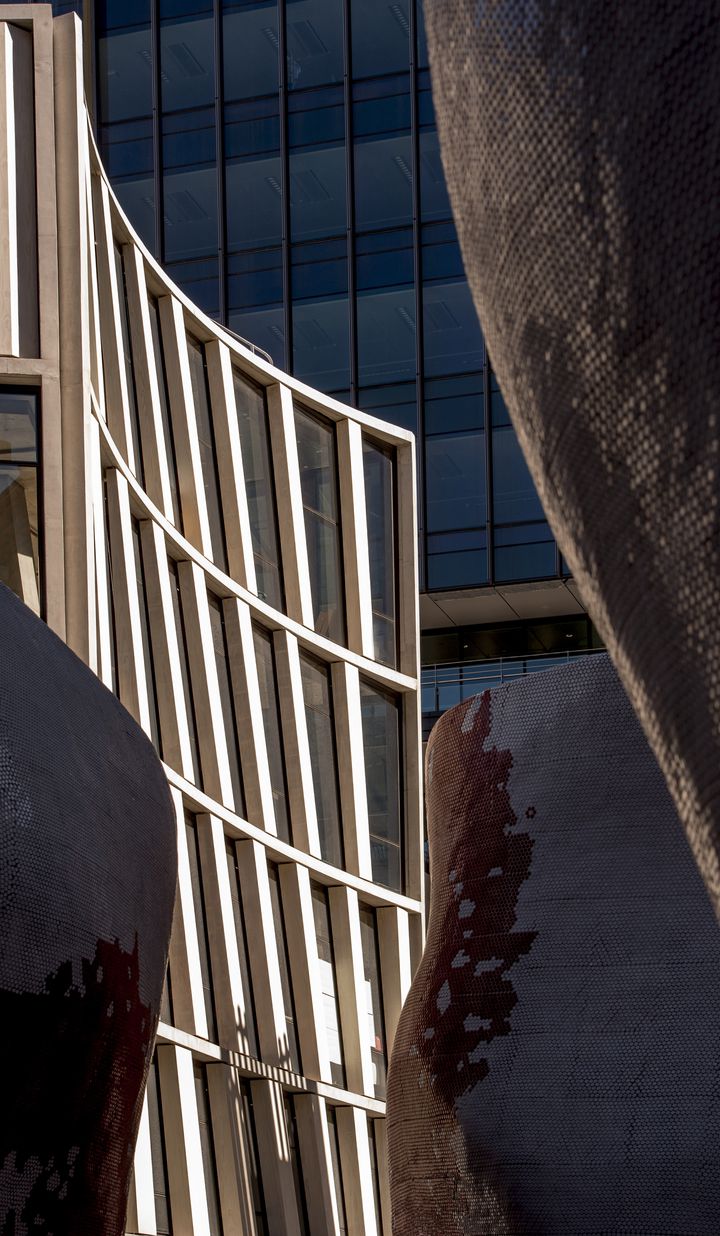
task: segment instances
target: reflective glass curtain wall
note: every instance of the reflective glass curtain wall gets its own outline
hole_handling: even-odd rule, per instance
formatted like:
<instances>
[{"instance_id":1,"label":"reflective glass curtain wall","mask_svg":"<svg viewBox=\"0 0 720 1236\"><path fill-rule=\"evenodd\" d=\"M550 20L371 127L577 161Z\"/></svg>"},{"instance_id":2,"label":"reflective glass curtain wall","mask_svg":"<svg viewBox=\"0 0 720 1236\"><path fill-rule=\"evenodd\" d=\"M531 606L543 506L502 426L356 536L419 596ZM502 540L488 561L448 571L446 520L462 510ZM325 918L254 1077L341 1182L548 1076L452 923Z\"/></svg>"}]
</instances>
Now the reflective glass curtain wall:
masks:
<instances>
[{"instance_id":1,"label":"reflective glass curtain wall","mask_svg":"<svg viewBox=\"0 0 720 1236\"><path fill-rule=\"evenodd\" d=\"M441 165L419 0L234 0L102 0L95 6L98 122L103 156L125 210L169 272L202 308L272 355L275 363L329 393L417 432L420 480L421 586L431 591L558 576L564 570L488 364L460 254Z\"/></svg>"}]
</instances>

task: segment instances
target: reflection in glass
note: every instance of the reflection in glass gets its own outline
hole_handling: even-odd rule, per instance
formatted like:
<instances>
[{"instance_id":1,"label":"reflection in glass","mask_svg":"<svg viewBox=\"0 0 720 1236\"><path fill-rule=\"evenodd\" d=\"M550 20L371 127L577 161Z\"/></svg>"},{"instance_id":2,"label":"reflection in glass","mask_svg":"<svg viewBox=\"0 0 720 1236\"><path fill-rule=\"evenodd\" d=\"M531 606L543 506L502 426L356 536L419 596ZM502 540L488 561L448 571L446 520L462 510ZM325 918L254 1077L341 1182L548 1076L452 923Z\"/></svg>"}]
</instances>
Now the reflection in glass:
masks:
<instances>
[{"instance_id":1,"label":"reflection in glass","mask_svg":"<svg viewBox=\"0 0 720 1236\"><path fill-rule=\"evenodd\" d=\"M357 299L358 365L361 385L414 379L416 374L416 309L414 287L409 285L374 291L359 291Z\"/></svg>"},{"instance_id":2,"label":"reflection in glass","mask_svg":"<svg viewBox=\"0 0 720 1236\"><path fill-rule=\"evenodd\" d=\"M205 1008L209 1039L217 1042L217 1028L211 968L208 930L196 818L185 808L184 816L194 912Z\"/></svg>"},{"instance_id":3,"label":"reflection in glass","mask_svg":"<svg viewBox=\"0 0 720 1236\"><path fill-rule=\"evenodd\" d=\"M156 1229L158 1236L171 1236L172 1229L164 1128L157 1056L150 1065L147 1083L147 1101L149 1125Z\"/></svg>"},{"instance_id":4,"label":"reflection in glass","mask_svg":"<svg viewBox=\"0 0 720 1236\"><path fill-rule=\"evenodd\" d=\"M495 577L499 581L534 579L556 575L556 547L550 528L544 520L531 523L496 528L494 549Z\"/></svg>"},{"instance_id":5,"label":"reflection in glass","mask_svg":"<svg viewBox=\"0 0 720 1236\"><path fill-rule=\"evenodd\" d=\"M242 901L240 877L235 843L226 837L225 843L227 865L239 962L245 1005L245 1023L243 1027L252 1056L259 1057L256 1024L256 1016L250 972L246 927Z\"/></svg>"},{"instance_id":6,"label":"reflection in glass","mask_svg":"<svg viewBox=\"0 0 720 1236\"><path fill-rule=\"evenodd\" d=\"M209 612L223 721L233 794L234 807L237 814L245 815L245 807L239 751L238 732L231 681L226 629L221 601L213 594L208 593Z\"/></svg>"},{"instance_id":7,"label":"reflection in glass","mask_svg":"<svg viewBox=\"0 0 720 1236\"><path fill-rule=\"evenodd\" d=\"M190 685L187 637L182 606L182 600L177 563L172 559L168 559L171 597L180 662L181 679L190 741L194 783L199 789L203 786L199 754L198 736L193 697Z\"/></svg>"},{"instance_id":8,"label":"reflection in glass","mask_svg":"<svg viewBox=\"0 0 720 1236\"><path fill-rule=\"evenodd\" d=\"M290 0L287 4L287 80L289 90L299 90L305 87L343 81L343 0Z\"/></svg>"},{"instance_id":9,"label":"reflection in glass","mask_svg":"<svg viewBox=\"0 0 720 1236\"><path fill-rule=\"evenodd\" d=\"M365 985L365 1003L367 1015L367 1040L370 1046L373 1069L373 1078L376 1098L385 1098L387 1063L384 1026L384 1018L380 977L380 961L375 910L365 906L360 908L360 924Z\"/></svg>"},{"instance_id":10,"label":"reflection in glass","mask_svg":"<svg viewBox=\"0 0 720 1236\"><path fill-rule=\"evenodd\" d=\"M277 0L257 0L253 3L229 4L223 0L223 49L224 95L226 101L244 98L256 98L276 92L278 88L279 62L278 13Z\"/></svg>"},{"instance_id":11,"label":"reflection in glass","mask_svg":"<svg viewBox=\"0 0 720 1236\"><path fill-rule=\"evenodd\" d=\"M280 134L278 103L277 96L266 99L251 99L243 103L229 104L225 109L225 161L227 224L227 243L230 250L280 244L282 233L282 173L279 150Z\"/></svg>"},{"instance_id":12,"label":"reflection in glass","mask_svg":"<svg viewBox=\"0 0 720 1236\"><path fill-rule=\"evenodd\" d=\"M159 316L158 301L152 296L148 294L148 303L151 333L158 384L160 413L165 443L165 456L167 460L170 483L173 515L173 521L177 529L182 532L183 528L179 492L176 451L168 398L167 380Z\"/></svg>"},{"instance_id":13,"label":"reflection in glass","mask_svg":"<svg viewBox=\"0 0 720 1236\"><path fill-rule=\"evenodd\" d=\"M152 110L151 34L149 20L147 24L138 29L114 31L97 39L98 68L99 111L103 124L151 114Z\"/></svg>"},{"instance_id":14,"label":"reflection in glass","mask_svg":"<svg viewBox=\"0 0 720 1236\"><path fill-rule=\"evenodd\" d=\"M295 1010L291 982L286 930L281 898L278 866L273 863L268 863L268 873L270 894L285 1015L287 1043L280 1046L280 1055L287 1053L289 1067L296 1073L301 1073L301 1060L296 1028Z\"/></svg>"},{"instance_id":15,"label":"reflection in glass","mask_svg":"<svg viewBox=\"0 0 720 1236\"><path fill-rule=\"evenodd\" d=\"M257 626L253 626L253 635L260 694L262 713L277 831L278 835L282 840L290 842L290 825L288 813L285 773L280 724L280 715L277 693L277 676L272 635Z\"/></svg>"},{"instance_id":16,"label":"reflection in glass","mask_svg":"<svg viewBox=\"0 0 720 1236\"><path fill-rule=\"evenodd\" d=\"M160 22L160 45L162 110L166 113L177 109L190 110L213 104L215 96L214 22L212 15L193 14L183 19L165 20ZM197 8L208 7L198 3Z\"/></svg>"},{"instance_id":17,"label":"reflection in glass","mask_svg":"<svg viewBox=\"0 0 720 1236\"><path fill-rule=\"evenodd\" d=\"M145 674L145 681L150 723L150 736L157 751L162 757L162 748L153 657L151 650L150 626L145 572L142 552L140 522L133 516L131 522L140 625L142 658Z\"/></svg>"},{"instance_id":18,"label":"reflection in glass","mask_svg":"<svg viewBox=\"0 0 720 1236\"><path fill-rule=\"evenodd\" d=\"M123 348L128 404L129 422L134 460L133 471L140 483L144 485L142 452L134 370L129 325L127 291L122 254L119 244L114 244L114 253L118 290L121 333Z\"/></svg>"},{"instance_id":19,"label":"reflection in glass","mask_svg":"<svg viewBox=\"0 0 720 1236\"><path fill-rule=\"evenodd\" d=\"M302 495L303 501L315 629L319 633L338 643L345 642L345 626L336 451L334 428L296 407L295 417Z\"/></svg>"},{"instance_id":20,"label":"reflection in glass","mask_svg":"<svg viewBox=\"0 0 720 1236\"><path fill-rule=\"evenodd\" d=\"M187 343L195 411L200 449L201 463L209 523L213 560L223 571L227 571L227 557L222 516L221 512L216 448L212 423L203 346L189 335Z\"/></svg>"},{"instance_id":21,"label":"reflection in glass","mask_svg":"<svg viewBox=\"0 0 720 1236\"><path fill-rule=\"evenodd\" d=\"M337 772L337 762L330 673L329 667L302 654L300 660L303 690L321 853L323 859L337 867L342 867L344 862Z\"/></svg>"},{"instance_id":22,"label":"reflection in glass","mask_svg":"<svg viewBox=\"0 0 720 1236\"><path fill-rule=\"evenodd\" d=\"M340 1236L347 1236L347 1222L343 1182L341 1169L339 1143L336 1115L334 1106L328 1104L326 1109L330 1148L333 1184L338 1213L339 1227Z\"/></svg>"},{"instance_id":23,"label":"reflection in glass","mask_svg":"<svg viewBox=\"0 0 720 1236\"><path fill-rule=\"evenodd\" d=\"M408 69L410 54L409 30L410 26L409 8L413 0L399 0L389 5L382 0L363 0L360 4L356 2L351 4L352 38L352 70L355 78L398 72Z\"/></svg>"},{"instance_id":24,"label":"reflection in glass","mask_svg":"<svg viewBox=\"0 0 720 1236\"><path fill-rule=\"evenodd\" d=\"M373 881L401 892L403 885L402 822L400 783L400 704L393 698L361 679L360 683L362 719Z\"/></svg>"},{"instance_id":25,"label":"reflection in glass","mask_svg":"<svg viewBox=\"0 0 720 1236\"><path fill-rule=\"evenodd\" d=\"M0 579L36 613L40 615L40 593L37 471L35 466L16 466L3 463L0 467Z\"/></svg>"},{"instance_id":26,"label":"reflection in glass","mask_svg":"<svg viewBox=\"0 0 720 1236\"><path fill-rule=\"evenodd\" d=\"M493 459L493 508L495 523L500 524L544 520L544 513L512 425L494 429L492 437Z\"/></svg>"},{"instance_id":27,"label":"reflection in glass","mask_svg":"<svg viewBox=\"0 0 720 1236\"><path fill-rule=\"evenodd\" d=\"M216 1161L207 1080L207 1065L195 1062L194 1067L195 1090L203 1170L207 1203L208 1229L209 1236L223 1236L216 1165Z\"/></svg>"},{"instance_id":28,"label":"reflection in glass","mask_svg":"<svg viewBox=\"0 0 720 1236\"><path fill-rule=\"evenodd\" d=\"M327 888L313 883L311 887L312 892L313 910L323 1008L323 1016L332 1080L335 1085L345 1087L345 1075L342 1044L338 1014L335 973L335 963L330 920Z\"/></svg>"},{"instance_id":29,"label":"reflection in glass","mask_svg":"<svg viewBox=\"0 0 720 1236\"><path fill-rule=\"evenodd\" d=\"M458 529L476 528L485 525L486 518L484 434L479 432L436 435L426 439L426 480L427 528L429 532L442 532Z\"/></svg>"},{"instance_id":30,"label":"reflection in glass","mask_svg":"<svg viewBox=\"0 0 720 1236\"><path fill-rule=\"evenodd\" d=\"M267 406L264 388L258 387L236 369L232 370L245 486L249 512L258 596L276 609L281 610L284 602L280 566L280 553Z\"/></svg>"},{"instance_id":31,"label":"reflection in glass","mask_svg":"<svg viewBox=\"0 0 720 1236\"><path fill-rule=\"evenodd\" d=\"M376 80L357 86L354 91L353 124L355 139L355 215L357 227L362 230L408 225L412 220L412 201L413 159L410 135L410 113L409 76L405 74L399 77Z\"/></svg>"},{"instance_id":32,"label":"reflection in glass","mask_svg":"<svg viewBox=\"0 0 720 1236\"><path fill-rule=\"evenodd\" d=\"M192 259L215 253L218 246L218 214L215 115L213 108L164 117L162 148L164 175L163 194L164 216L164 262Z\"/></svg>"},{"instance_id":33,"label":"reflection in glass","mask_svg":"<svg viewBox=\"0 0 720 1236\"><path fill-rule=\"evenodd\" d=\"M397 665L395 553L394 506L394 464L392 451L364 438L363 451L373 623L374 653L377 660L392 667Z\"/></svg>"}]
</instances>

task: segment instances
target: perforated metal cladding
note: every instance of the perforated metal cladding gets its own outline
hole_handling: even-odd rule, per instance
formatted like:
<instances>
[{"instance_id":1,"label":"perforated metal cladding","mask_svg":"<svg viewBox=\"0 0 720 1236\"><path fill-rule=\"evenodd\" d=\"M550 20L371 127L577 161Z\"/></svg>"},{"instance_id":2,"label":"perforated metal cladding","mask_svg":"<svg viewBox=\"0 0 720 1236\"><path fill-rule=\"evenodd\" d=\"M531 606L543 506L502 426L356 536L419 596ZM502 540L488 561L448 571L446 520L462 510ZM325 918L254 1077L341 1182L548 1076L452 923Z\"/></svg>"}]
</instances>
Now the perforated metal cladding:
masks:
<instances>
[{"instance_id":1,"label":"perforated metal cladding","mask_svg":"<svg viewBox=\"0 0 720 1236\"><path fill-rule=\"evenodd\" d=\"M4 653L0 668L0 1019L3 1040L0 1133L0 1230L4 1236L119 1236L123 1229L130 1171L146 1073L154 1042L168 947L177 867L174 817L163 769L148 740L127 712L67 647L7 589L0 585L0 640Z\"/></svg>"},{"instance_id":2,"label":"perforated metal cladding","mask_svg":"<svg viewBox=\"0 0 720 1236\"><path fill-rule=\"evenodd\" d=\"M426 778L432 901L426 949L398 1025L389 1072L387 1118L394 1236L716 1236L720 1211L720 932L664 781L608 657L598 656L474 697L444 715L429 738Z\"/></svg>"},{"instance_id":3,"label":"perforated metal cladding","mask_svg":"<svg viewBox=\"0 0 720 1236\"><path fill-rule=\"evenodd\" d=\"M465 264L495 370L548 517L659 760L717 911L720 907L718 814L720 787L720 565L718 551L718 485L720 350L720 199L717 192L720 155L720 12L716 4L694 0L602 5L514 0L427 0L426 9L432 78L443 157Z\"/></svg>"}]
</instances>

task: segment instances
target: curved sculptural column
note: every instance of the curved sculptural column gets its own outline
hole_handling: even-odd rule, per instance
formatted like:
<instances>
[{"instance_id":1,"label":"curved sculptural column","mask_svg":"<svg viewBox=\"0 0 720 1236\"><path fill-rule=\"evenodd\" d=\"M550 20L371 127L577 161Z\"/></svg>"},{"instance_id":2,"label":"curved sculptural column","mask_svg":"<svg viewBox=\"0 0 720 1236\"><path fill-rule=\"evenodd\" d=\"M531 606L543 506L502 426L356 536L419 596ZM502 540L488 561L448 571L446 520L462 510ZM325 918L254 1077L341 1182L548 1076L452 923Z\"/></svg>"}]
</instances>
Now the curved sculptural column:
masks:
<instances>
[{"instance_id":1,"label":"curved sculptural column","mask_svg":"<svg viewBox=\"0 0 720 1236\"><path fill-rule=\"evenodd\" d=\"M0 1132L0 1231L9 1236L118 1236L123 1231L130 1171L147 1068L154 1042L166 965L177 869L175 824L167 781L151 744L122 705L40 620L0 585L0 946L0 1020L3 1042Z\"/></svg>"},{"instance_id":2,"label":"curved sculptural column","mask_svg":"<svg viewBox=\"0 0 720 1236\"><path fill-rule=\"evenodd\" d=\"M720 1212L720 940L714 915L659 769L608 657L597 656L482 694L444 714L430 736L427 758L427 806L431 861L431 910L426 950L399 1022L389 1074L388 1123L394 1236L628 1236L715 1236Z\"/></svg>"}]
</instances>

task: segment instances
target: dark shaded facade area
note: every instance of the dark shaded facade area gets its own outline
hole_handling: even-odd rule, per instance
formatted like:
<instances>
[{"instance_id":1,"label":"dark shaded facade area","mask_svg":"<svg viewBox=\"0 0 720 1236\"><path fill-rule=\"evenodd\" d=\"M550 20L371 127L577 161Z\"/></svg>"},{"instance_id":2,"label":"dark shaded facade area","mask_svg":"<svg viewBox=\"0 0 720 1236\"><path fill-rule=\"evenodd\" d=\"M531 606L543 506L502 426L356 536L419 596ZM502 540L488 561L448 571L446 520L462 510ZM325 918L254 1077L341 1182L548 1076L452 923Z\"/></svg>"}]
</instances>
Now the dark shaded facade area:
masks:
<instances>
[{"instance_id":1,"label":"dark shaded facade area","mask_svg":"<svg viewBox=\"0 0 720 1236\"><path fill-rule=\"evenodd\" d=\"M599 656L474 697L446 713L428 741L427 804L432 883L429 938L396 1034L388 1081L388 1132L395 1236L517 1236L521 1234L713 1236L720 1207L720 1101L717 1096L720 940L714 915L660 771L608 657Z\"/></svg>"},{"instance_id":2,"label":"dark shaded facade area","mask_svg":"<svg viewBox=\"0 0 720 1236\"><path fill-rule=\"evenodd\" d=\"M117 1236L123 1229L132 1156L146 1074L154 1042L167 957L176 875L175 827L167 782L151 744L119 702L52 632L5 588L0 586L0 635L7 654L2 663L0 693L0 1010L4 1043L0 1145L0 1232L5 1236L76 1236L80 1233Z\"/></svg>"}]
</instances>

